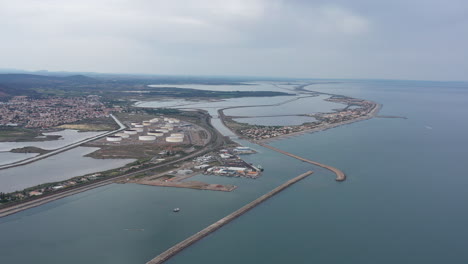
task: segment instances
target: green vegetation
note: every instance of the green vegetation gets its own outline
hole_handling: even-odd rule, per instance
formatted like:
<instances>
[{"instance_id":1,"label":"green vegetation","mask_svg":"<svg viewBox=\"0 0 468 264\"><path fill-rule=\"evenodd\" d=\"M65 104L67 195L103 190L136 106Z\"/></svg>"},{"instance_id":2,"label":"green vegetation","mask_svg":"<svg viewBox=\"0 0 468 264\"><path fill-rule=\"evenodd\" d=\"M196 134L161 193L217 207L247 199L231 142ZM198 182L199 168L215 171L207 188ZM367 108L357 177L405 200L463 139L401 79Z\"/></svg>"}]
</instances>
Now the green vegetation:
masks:
<instances>
[{"instance_id":1,"label":"green vegetation","mask_svg":"<svg viewBox=\"0 0 468 264\"><path fill-rule=\"evenodd\" d=\"M141 111L151 115L171 115L180 114L183 112L179 110L178 109L164 108L142 108Z\"/></svg>"},{"instance_id":2,"label":"green vegetation","mask_svg":"<svg viewBox=\"0 0 468 264\"><path fill-rule=\"evenodd\" d=\"M75 129L81 131L111 131L119 128L119 127L116 123L113 118L109 117L101 117L103 118L87 119L86 119L71 123L58 126L57 128L66 129Z\"/></svg>"},{"instance_id":3,"label":"green vegetation","mask_svg":"<svg viewBox=\"0 0 468 264\"><path fill-rule=\"evenodd\" d=\"M185 98L191 98L195 97L202 98L227 98L250 97L261 97L278 96L282 96L293 95L286 93L281 92L265 91L222 91L202 90L185 88L163 87L156 88L146 88L145 91L148 96L166 97Z\"/></svg>"},{"instance_id":4,"label":"green vegetation","mask_svg":"<svg viewBox=\"0 0 468 264\"><path fill-rule=\"evenodd\" d=\"M12 127L0 126L0 142L17 142L42 141L55 140L59 138L60 136L51 135L39 138L37 138L37 137L42 135L40 131L37 129L29 129L16 127Z\"/></svg>"},{"instance_id":5,"label":"green vegetation","mask_svg":"<svg viewBox=\"0 0 468 264\"><path fill-rule=\"evenodd\" d=\"M29 146L25 147L19 148L16 148L11 150L10 152L17 153L36 153L43 154L49 152L49 150L45 150L41 148Z\"/></svg>"},{"instance_id":6,"label":"green vegetation","mask_svg":"<svg viewBox=\"0 0 468 264\"><path fill-rule=\"evenodd\" d=\"M221 78L183 77L177 76L173 77L163 76L120 76L118 75L100 76L96 78L80 75L68 76L61 76L25 74L0 74L0 98L21 95L25 95L34 97L49 96L58 96L62 97L73 96L83 96L91 94L100 95L111 100L117 100L123 98L131 98L137 96L144 96L145 99L162 97L191 98L228 98L260 96L273 96L290 95L286 93L263 91L209 91L185 88L163 87L154 88L147 86L153 84L166 84L169 86L175 86L181 84L227 85L237 85L241 86L250 85L237 80Z\"/></svg>"}]
</instances>

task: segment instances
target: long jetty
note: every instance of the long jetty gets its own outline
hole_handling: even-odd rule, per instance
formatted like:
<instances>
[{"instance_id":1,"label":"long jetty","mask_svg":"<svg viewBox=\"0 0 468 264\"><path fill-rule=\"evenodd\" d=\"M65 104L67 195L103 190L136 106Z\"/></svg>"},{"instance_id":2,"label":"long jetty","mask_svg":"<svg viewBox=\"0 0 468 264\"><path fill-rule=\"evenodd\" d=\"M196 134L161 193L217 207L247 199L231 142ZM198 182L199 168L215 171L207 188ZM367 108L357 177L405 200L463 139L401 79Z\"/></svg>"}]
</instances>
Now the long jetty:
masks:
<instances>
[{"instance_id":1,"label":"long jetty","mask_svg":"<svg viewBox=\"0 0 468 264\"><path fill-rule=\"evenodd\" d=\"M337 168L327 165L314 161L309 160L291 153L278 149L266 144L260 143L256 143L261 146L272 150L283 154L300 160L309 163L329 170L336 174L336 181L342 181L346 180L346 176L345 173Z\"/></svg>"},{"instance_id":2,"label":"long jetty","mask_svg":"<svg viewBox=\"0 0 468 264\"><path fill-rule=\"evenodd\" d=\"M261 203L277 194L297 182L303 179L313 173L313 171L309 171L290 180L269 192L263 195L255 200L209 226L197 233L177 244L165 251L161 254L153 259L147 262L147 264L159 264L164 262L183 250L193 244L235 219Z\"/></svg>"}]
</instances>

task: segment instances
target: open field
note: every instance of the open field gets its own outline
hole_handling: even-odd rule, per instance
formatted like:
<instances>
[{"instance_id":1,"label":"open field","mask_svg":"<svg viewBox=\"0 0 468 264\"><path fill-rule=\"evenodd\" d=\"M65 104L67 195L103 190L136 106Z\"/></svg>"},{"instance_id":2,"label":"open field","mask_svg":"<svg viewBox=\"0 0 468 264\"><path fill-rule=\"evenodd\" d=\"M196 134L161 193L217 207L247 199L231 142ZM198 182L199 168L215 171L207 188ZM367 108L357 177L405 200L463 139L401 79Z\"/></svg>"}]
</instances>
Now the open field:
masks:
<instances>
[{"instance_id":1,"label":"open field","mask_svg":"<svg viewBox=\"0 0 468 264\"><path fill-rule=\"evenodd\" d=\"M57 128L64 129L72 129L82 131L110 131L118 129L119 127L113 119L109 117L101 117L103 118L87 119L78 121L73 123L65 124L58 126L57 127Z\"/></svg>"}]
</instances>

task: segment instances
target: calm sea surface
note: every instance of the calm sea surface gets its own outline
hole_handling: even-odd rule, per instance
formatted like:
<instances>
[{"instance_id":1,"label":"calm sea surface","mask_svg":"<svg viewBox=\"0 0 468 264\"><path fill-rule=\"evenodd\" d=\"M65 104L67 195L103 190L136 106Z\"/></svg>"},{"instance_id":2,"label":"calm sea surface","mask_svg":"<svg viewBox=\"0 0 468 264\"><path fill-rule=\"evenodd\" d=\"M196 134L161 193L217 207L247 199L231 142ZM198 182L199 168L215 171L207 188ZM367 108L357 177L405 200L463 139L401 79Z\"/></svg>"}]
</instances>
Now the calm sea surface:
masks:
<instances>
[{"instance_id":1,"label":"calm sea surface","mask_svg":"<svg viewBox=\"0 0 468 264\"><path fill-rule=\"evenodd\" d=\"M228 193L133 185L111 185L69 197L4 218L0 219L0 263L143 263L179 241L203 228L285 181L310 169L315 170L314 174L264 203L176 256L168 263L461 263L468 263L466 245L468 214L466 208L468 180L467 176L468 138L468 83L372 81L350 81L341 83L311 85L308 89L369 99L383 104L382 115L397 115L409 118L376 118L320 132L272 142L271 145L305 157L338 167L348 175L347 182L337 183L329 172L269 150L241 142L258 150L259 154L244 156L247 161L264 166L266 170L263 176L257 180L204 176L196 176L196 180L239 185L238 190ZM181 207L181 213L172 213L173 207Z\"/></svg>"}]
</instances>

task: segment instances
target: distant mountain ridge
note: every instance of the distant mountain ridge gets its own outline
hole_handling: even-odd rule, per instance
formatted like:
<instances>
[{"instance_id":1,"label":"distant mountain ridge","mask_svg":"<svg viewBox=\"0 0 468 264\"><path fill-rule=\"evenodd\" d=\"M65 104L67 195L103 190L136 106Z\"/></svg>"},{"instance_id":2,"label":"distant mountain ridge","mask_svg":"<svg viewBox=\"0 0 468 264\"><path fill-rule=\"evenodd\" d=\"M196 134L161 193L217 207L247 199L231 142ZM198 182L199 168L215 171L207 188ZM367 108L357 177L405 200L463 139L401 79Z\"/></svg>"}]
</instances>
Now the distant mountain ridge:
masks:
<instances>
[{"instance_id":1,"label":"distant mountain ridge","mask_svg":"<svg viewBox=\"0 0 468 264\"><path fill-rule=\"evenodd\" d=\"M98 80L93 78L82 75L74 75L62 77L56 76L50 76L30 74L24 74L14 73L12 74L0 74L0 84L11 83L21 84L34 83L38 84L39 83L43 83L58 82L60 83L74 81L83 82L99 82Z\"/></svg>"},{"instance_id":2,"label":"distant mountain ridge","mask_svg":"<svg viewBox=\"0 0 468 264\"><path fill-rule=\"evenodd\" d=\"M87 76L81 75L74 75L62 77L56 76L50 76L31 74L13 73L8 74L0 74L0 97L23 95L33 96L39 94L35 91L31 89L36 88L52 88L68 86L76 86L94 84L100 83L101 81Z\"/></svg>"}]
</instances>

